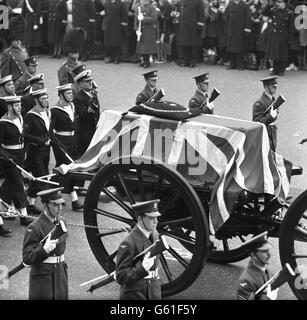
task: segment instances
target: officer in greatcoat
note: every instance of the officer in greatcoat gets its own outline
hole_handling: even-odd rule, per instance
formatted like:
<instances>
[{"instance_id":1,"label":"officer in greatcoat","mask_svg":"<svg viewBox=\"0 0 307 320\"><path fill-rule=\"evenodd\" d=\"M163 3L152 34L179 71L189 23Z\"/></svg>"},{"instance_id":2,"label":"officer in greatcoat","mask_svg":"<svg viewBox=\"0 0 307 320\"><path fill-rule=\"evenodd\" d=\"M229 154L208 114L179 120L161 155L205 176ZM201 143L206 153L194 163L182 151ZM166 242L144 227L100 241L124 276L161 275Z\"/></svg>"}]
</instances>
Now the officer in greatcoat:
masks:
<instances>
[{"instance_id":1,"label":"officer in greatcoat","mask_svg":"<svg viewBox=\"0 0 307 320\"><path fill-rule=\"evenodd\" d=\"M4 98L7 104L8 110L7 114L0 119L0 153L1 157L0 161L1 165L1 170L4 177L4 181L1 187L0 196L5 202L9 204L13 203L15 207L20 213L20 224L25 226L32 222L32 219L27 217L27 197L24 188L22 172L17 168L15 164L19 165L21 167L23 166L24 158L24 145L23 124L23 120L21 116L21 96L9 96Z\"/></svg>"},{"instance_id":2,"label":"officer in greatcoat","mask_svg":"<svg viewBox=\"0 0 307 320\"><path fill-rule=\"evenodd\" d=\"M47 89L41 89L32 92L31 94L34 99L35 103L34 107L25 114L24 119L24 134L27 151L27 158L26 162L28 166L28 169L34 177L38 177L45 176L49 174L50 146L51 141L50 134L50 116L48 108L49 107ZM29 204L27 208L28 212L35 214L40 214L41 210L35 205L35 201L37 192L48 188L48 185L41 182L31 181L27 192Z\"/></svg>"},{"instance_id":3,"label":"officer in greatcoat","mask_svg":"<svg viewBox=\"0 0 307 320\"><path fill-rule=\"evenodd\" d=\"M79 74L75 78L75 82L77 82L81 89L78 94L73 101L75 106L76 120L76 130L75 132L78 149L78 156L80 157L87 149L96 130L96 126L98 122L100 114L100 108L99 103L97 97L92 94L93 84L93 78L91 75L91 70L85 70Z\"/></svg>"},{"instance_id":4,"label":"officer in greatcoat","mask_svg":"<svg viewBox=\"0 0 307 320\"><path fill-rule=\"evenodd\" d=\"M121 285L120 292L120 300L157 300L161 299L161 286L158 269L159 255L150 258L148 252L144 257L135 259L138 254L151 245L159 238L156 228L158 223L157 218L161 215L158 209L158 204L160 200L152 200L132 205L137 223L126 238L120 245L117 253L116 268L116 280Z\"/></svg>"},{"instance_id":5,"label":"officer in greatcoat","mask_svg":"<svg viewBox=\"0 0 307 320\"><path fill-rule=\"evenodd\" d=\"M37 61L38 57L36 56L32 56L24 60L25 65L26 67L26 69L24 73L15 83L15 90L17 95L23 95L24 93L25 88L29 85L28 80L33 77L36 73L37 68L38 64Z\"/></svg>"},{"instance_id":6,"label":"officer in greatcoat","mask_svg":"<svg viewBox=\"0 0 307 320\"><path fill-rule=\"evenodd\" d=\"M276 151L277 141L277 128L276 124L277 116L277 110L272 108L268 111L268 107L273 103L275 99L274 95L276 94L278 84L276 76L272 76L261 80L263 84L264 90L261 96L253 105L253 113L252 120L258 122L265 124L266 126L270 143L270 148L274 151Z\"/></svg>"},{"instance_id":7,"label":"officer in greatcoat","mask_svg":"<svg viewBox=\"0 0 307 320\"><path fill-rule=\"evenodd\" d=\"M237 300L276 300L277 297L278 289L271 291L270 286L266 288L262 291L256 294L257 290L269 280L272 276L270 271L268 267L270 261L271 255L270 250L272 246L267 240L267 231L261 234L244 243L244 247L250 252L250 259L246 267L240 277L237 284Z\"/></svg>"},{"instance_id":8,"label":"officer in greatcoat","mask_svg":"<svg viewBox=\"0 0 307 320\"><path fill-rule=\"evenodd\" d=\"M12 75L8 75L0 79L0 118L6 114L8 110L6 102L3 98L7 96L14 96L15 94L15 89L14 84L12 80Z\"/></svg>"},{"instance_id":9,"label":"officer in greatcoat","mask_svg":"<svg viewBox=\"0 0 307 320\"><path fill-rule=\"evenodd\" d=\"M154 96L157 92L158 91L156 86L157 78L157 70L154 70L143 74L146 84L143 90L137 95L135 104L138 105L146 102Z\"/></svg>"},{"instance_id":10,"label":"officer in greatcoat","mask_svg":"<svg viewBox=\"0 0 307 320\"><path fill-rule=\"evenodd\" d=\"M140 5L140 13L139 11L135 14L139 24L141 24L141 36L137 43L137 47L136 52L142 56L143 60L140 65L145 68L148 68L150 65L150 55L153 55L157 53L157 47L156 42L158 38L156 27L158 17L157 10L154 4L149 0L141 0Z\"/></svg>"},{"instance_id":11,"label":"officer in greatcoat","mask_svg":"<svg viewBox=\"0 0 307 320\"><path fill-rule=\"evenodd\" d=\"M106 54L105 63L112 62L116 64L120 62L121 46L123 45L125 38L125 31L127 27L128 23L128 13L125 4L120 0L107 0L104 5L104 9L105 13L103 21L104 35L104 45L106 49Z\"/></svg>"},{"instance_id":12,"label":"officer in greatcoat","mask_svg":"<svg viewBox=\"0 0 307 320\"><path fill-rule=\"evenodd\" d=\"M72 84L68 83L57 87L59 100L51 109L51 130L53 139L52 140L52 146L56 162L56 168L62 164L68 164L77 158L75 131L76 126L75 121L75 107L73 101L73 93ZM72 210L78 210L83 208L83 204L78 199L77 193L74 190L74 185L78 185L78 183L73 181L69 181L68 190L72 204Z\"/></svg>"},{"instance_id":13,"label":"officer in greatcoat","mask_svg":"<svg viewBox=\"0 0 307 320\"><path fill-rule=\"evenodd\" d=\"M68 281L67 266L64 255L66 247L67 231L64 219L61 215L63 206L65 202L61 195L61 188L43 190L36 195L40 196L45 209L35 221L29 225L25 232L23 246L23 262L31 267L29 282L29 300L68 300ZM58 222L62 225L63 234L58 238L52 240L50 233Z\"/></svg>"},{"instance_id":14,"label":"officer in greatcoat","mask_svg":"<svg viewBox=\"0 0 307 320\"><path fill-rule=\"evenodd\" d=\"M210 80L209 79L209 73L205 73L198 76L194 77L196 84L197 88L195 93L189 102L189 108L192 109L199 109L205 114L213 114L214 112L214 107L213 102L209 103L209 97L208 92Z\"/></svg>"},{"instance_id":15,"label":"officer in greatcoat","mask_svg":"<svg viewBox=\"0 0 307 320\"><path fill-rule=\"evenodd\" d=\"M204 26L205 19L204 18L204 13L203 2L200 0L182 0L181 4L179 22L179 28L177 36L177 45L181 47L183 55L184 61L179 65L186 66L195 67L197 59L197 48L199 47L201 39L201 32Z\"/></svg>"},{"instance_id":16,"label":"officer in greatcoat","mask_svg":"<svg viewBox=\"0 0 307 320\"><path fill-rule=\"evenodd\" d=\"M290 35L292 28L293 19L292 18L293 12L287 8L284 0L277 0L275 6L267 6L264 10L262 15L267 16L271 19L272 24L272 28L268 32L266 46L265 51L267 59L273 60L273 68L272 75L276 75L283 76L287 65L288 57L288 42L290 39Z\"/></svg>"}]
</instances>

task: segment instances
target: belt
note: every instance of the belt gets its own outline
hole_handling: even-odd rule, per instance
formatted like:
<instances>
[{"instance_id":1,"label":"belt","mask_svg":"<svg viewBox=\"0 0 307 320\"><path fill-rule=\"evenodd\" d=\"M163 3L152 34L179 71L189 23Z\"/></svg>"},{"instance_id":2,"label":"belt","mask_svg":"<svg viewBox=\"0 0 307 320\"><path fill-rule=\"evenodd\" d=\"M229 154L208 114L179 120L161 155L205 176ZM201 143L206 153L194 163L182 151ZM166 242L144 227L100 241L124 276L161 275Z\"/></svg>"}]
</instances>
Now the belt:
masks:
<instances>
[{"instance_id":1,"label":"belt","mask_svg":"<svg viewBox=\"0 0 307 320\"><path fill-rule=\"evenodd\" d=\"M275 121L271 123L270 122L269 126L276 126L276 121Z\"/></svg>"},{"instance_id":2,"label":"belt","mask_svg":"<svg viewBox=\"0 0 307 320\"><path fill-rule=\"evenodd\" d=\"M61 256L51 256L44 260L43 263L55 264L57 263L64 262L65 258L63 253Z\"/></svg>"},{"instance_id":3,"label":"belt","mask_svg":"<svg viewBox=\"0 0 307 320\"><path fill-rule=\"evenodd\" d=\"M23 144L10 145L6 145L2 144L2 147L6 149L13 150L23 149L24 148L24 144L22 143Z\"/></svg>"},{"instance_id":4,"label":"belt","mask_svg":"<svg viewBox=\"0 0 307 320\"><path fill-rule=\"evenodd\" d=\"M62 136L72 136L74 135L74 131L55 131L55 134Z\"/></svg>"}]
</instances>

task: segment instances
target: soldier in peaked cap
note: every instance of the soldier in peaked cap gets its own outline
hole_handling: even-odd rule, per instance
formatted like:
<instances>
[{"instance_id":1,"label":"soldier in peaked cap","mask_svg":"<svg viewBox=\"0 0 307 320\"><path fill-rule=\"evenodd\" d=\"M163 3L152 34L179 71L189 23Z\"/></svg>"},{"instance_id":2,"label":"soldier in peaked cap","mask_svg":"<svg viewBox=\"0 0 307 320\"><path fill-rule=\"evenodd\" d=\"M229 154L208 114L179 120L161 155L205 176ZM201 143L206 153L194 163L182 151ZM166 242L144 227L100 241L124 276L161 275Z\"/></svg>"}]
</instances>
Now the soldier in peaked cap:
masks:
<instances>
[{"instance_id":1,"label":"soldier in peaked cap","mask_svg":"<svg viewBox=\"0 0 307 320\"><path fill-rule=\"evenodd\" d=\"M74 80L79 74L87 69L85 64L81 63L82 64L79 64L74 68L71 70L69 75L68 76L68 82L71 83L72 83L73 97L75 98L78 94L81 89L78 81L74 81Z\"/></svg>"},{"instance_id":2,"label":"soldier in peaked cap","mask_svg":"<svg viewBox=\"0 0 307 320\"><path fill-rule=\"evenodd\" d=\"M29 84L28 80L32 78L36 73L37 68L38 64L37 61L38 57L36 56L32 56L28 58L24 60L24 61L26 68L24 73L20 78L16 80L15 85L16 90L16 94L21 95L23 95L25 89Z\"/></svg>"},{"instance_id":3,"label":"soldier in peaked cap","mask_svg":"<svg viewBox=\"0 0 307 320\"><path fill-rule=\"evenodd\" d=\"M210 80L209 79L209 73L205 73L194 77L197 86L196 91L192 98L190 99L189 104L189 108L192 109L199 109L205 114L213 114L214 112L214 106L212 101L210 104L209 99L208 92Z\"/></svg>"},{"instance_id":4,"label":"soldier in peaked cap","mask_svg":"<svg viewBox=\"0 0 307 320\"><path fill-rule=\"evenodd\" d=\"M275 96L278 87L277 76L268 77L260 80L263 84L264 91L261 96L253 105L252 114L252 120L258 122L265 124L267 129L268 134L270 143L270 146L273 151L276 151L277 141L277 128L276 124L277 116L277 111L272 108L269 112L265 112L275 99L274 94Z\"/></svg>"},{"instance_id":5,"label":"soldier in peaked cap","mask_svg":"<svg viewBox=\"0 0 307 320\"><path fill-rule=\"evenodd\" d=\"M269 286L268 291L262 291L256 295L257 290L270 279L271 273L268 267L271 256L270 250L272 246L267 239L267 231L266 231L245 242L242 246L250 253L250 260L247 265L240 277L237 284L237 300L275 300L277 296L278 289L271 291Z\"/></svg>"},{"instance_id":6,"label":"soldier in peaked cap","mask_svg":"<svg viewBox=\"0 0 307 320\"><path fill-rule=\"evenodd\" d=\"M4 97L8 107L8 113L0 119L0 149L1 161L0 161L2 172L4 177L4 181L1 187L0 197L9 204L13 203L15 207L20 213L20 225L28 225L32 220L27 217L27 197L24 189L23 178L20 170L16 167L15 163L21 167L23 166L24 158L24 146L23 123L21 112L20 96L12 96L8 97Z\"/></svg>"},{"instance_id":7,"label":"soldier in peaked cap","mask_svg":"<svg viewBox=\"0 0 307 320\"><path fill-rule=\"evenodd\" d=\"M116 279L121 286L120 293L120 300L156 300L161 299L161 286L158 273L158 266L159 256L149 258L148 253L142 260L134 259L137 255L152 244L159 236L156 230L157 224L158 223L157 218L161 215L158 208L159 199L134 204L132 207L137 223L126 238L120 245L117 255L116 270Z\"/></svg>"},{"instance_id":8,"label":"soldier in peaked cap","mask_svg":"<svg viewBox=\"0 0 307 320\"><path fill-rule=\"evenodd\" d=\"M56 88L58 92L59 100L51 109L51 132L53 133L54 141L52 145L54 154L56 161L56 166L60 166L62 164L67 164L71 163L71 159L75 160L77 157L75 134L75 107L73 101L73 91L71 82L57 87ZM83 208L83 204L78 199L77 193L74 190L74 183L69 183L68 190L72 204L72 210L78 210Z\"/></svg>"},{"instance_id":9,"label":"soldier in peaked cap","mask_svg":"<svg viewBox=\"0 0 307 320\"><path fill-rule=\"evenodd\" d=\"M23 246L23 262L31 267L29 282L29 300L68 300L68 282L67 267L64 255L66 247L66 241L67 235L65 221L61 216L62 208L66 201L62 198L61 192L64 188L56 188L44 190L38 193L44 206L44 210L34 222L30 224L25 232ZM50 232L58 222L66 232L57 239L51 239Z\"/></svg>"},{"instance_id":10,"label":"soldier in peaked cap","mask_svg":"<svg viewBox=\"0 0 307 320\"><path fill-rule=\"evenodd\" d=\"M5 100L1 98L8 96L12 96L15 95L15 89L14 84L12 80L12 75L9 75L1 79L0 80L0 118L7 113L8 109Z\"/></svg>"},{"instance_id":11,"label":"soldier in peaked cap","mask_svg":"<svg viewBox=\"0 0 307 320\"><path fill-rule=\"evenodd\" d=\"M154 94L156 94L158 90L156 86L156 83L158 78L157 73L159 71L155 70L153 70L149 72L143 74L146 84L143 90L137 95L135 104L138 105L146 102L154 96Z\"/></svg>"},{"instance_id":12,"label":"soldier in peaked cap","mask_svg":"<svg viewBox=\"0 0 307 320\"><path fill-rule=\"evenodd\" d=\"M75 77L75 81L80 88L78 95L74 99L75 108L76 112L76 132L75 132L78 149L78 156L81 156L87 149L96 130L96 126L98 122L100 114L100 109L99 102L97 96L93 92L93 78L91 75L91 70L84 70Z\"/></svg>"}]
</instances>

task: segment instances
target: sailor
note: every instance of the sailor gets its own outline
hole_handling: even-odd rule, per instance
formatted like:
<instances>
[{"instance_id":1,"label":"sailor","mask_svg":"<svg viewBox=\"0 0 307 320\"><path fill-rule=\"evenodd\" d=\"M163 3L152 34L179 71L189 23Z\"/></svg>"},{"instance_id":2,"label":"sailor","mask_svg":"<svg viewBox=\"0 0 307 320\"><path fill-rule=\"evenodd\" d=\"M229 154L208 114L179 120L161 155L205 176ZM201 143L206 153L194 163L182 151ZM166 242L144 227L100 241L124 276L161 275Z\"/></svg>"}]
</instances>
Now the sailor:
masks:
<instances>
[{"instance_id":1,"label":"sailor","mask_svg":"<svg viewBox=\"0 0 307 320\"><path fill-rule=\"evenodd\" d=\"M0 118L7 113L8 109L5 101L3 98L3 97L10 96L14 96L15 94L15 89L14 84L12 80L12 75L8 75L0 79Z\"/></svg>"},{"instance_id":2,"label":"sailor","mask_svg":"<svg viewBox=\"0 0 307 320\"><path fill-rule=\"evenodd\" d=\"M156 86L157 78L158 78L157 74L158 70L154 70L143 74L146 84L143 90L137 95L135 104L138 105L146 102L158 91Z\"/></svg>"},{"instance_id":3,"label":"sailor","mask_svg":"<svg viewBox=\"0 0 307 320\"><path fill-rule=\"evenodd\" d=\"M209 98L208 93L210 80L209 79L209 73L205 73L194 77L197 86L196 91L192 98L190 99L189 104L189 108L192 109L199 109L205 114L213 114L214 112L214 106L213 102L209 102Z\"/></svg>"},{"instance_id":4,"label":"sailor","mask_svg":"<svg viewBox=\"0 0 307 320\"><path fill-rule=\"evenodd\" d=\"M19 95L23 95L25 89L29 84L28 80L33 77L36 73L37 68L38 64L37 61L38 57L36 56L32 56L28 58L24 60L24 61L26 68L24 73L20 78L16 80L15 84L16 94Z\"/></svg>"},{"instance_id":5,"label":"sailor","mask_svg":"<svg viewBox=\"0 0 307 320\"><path fill-rule=\"evenodd\" d=\"M52 145L57 167L63 164L68 164L77 158L75 135L75 107L73 101L73 92L71 82L56 88L58 92L59 100L56 105L51 108L51 129L55 139ZM72 203L72 210L78 210L83 208L83 204L78 199L77 193L73 189L75 184L71 181L69 182L68 190Z\"/></svg>"},{"instance_id":6,"label":"sailor","mask_svg":"<svg viewBox=\"0 0 307 320\"><path fill-rule=\"evenodd\" d=\"M24 135L27 148L27 169L31 172L34 177L38 177L45 176L49 174L50 146L51 141L50 132L50 116L48 108L49 106L47 90L45 89L41 89L32 92L31 94L35 101L35 105L24 117ZM35 204L36 193L49 187L48 184L36 181L31 181L27 192L29 204L27 208L29 213L38 215L41 211Z\"/></svg>"},{"instance_id":7,"label":"sailor","mask_svg":"<svg viewBox=\"0 0 307 320\"><path fill-rule=\"evenodd\" d=\"M57 188L44 190L38 193L44 206L44 210L33 223L29 225L25 232L23 246L23 262L31 267L29 282L29 300L68 300L68 284L67 265L65 261L64 253L66 248L66 243L67 233L65 221L61 215L62 211L62 206L66 203L62 197L61 192L64 188ZM61 236L55 239L51 239L51 232L59 222L62 232Z\"/></svg>"},{"instance_id":8,"label":"sailor","mask_svg":"<svg viewBox=\"0 0 307 320\"><path fill-rule=\"evenodd\" d=\"M116 266L116 280L121 285L120 292L120 300L156 300L161 299L161 285L158 272L158 266L159 256L149 258L149 254L146 254L143 259L133 259L145 249L154 243L159 237L158 233L156 229L158 221L157 218L161 215L158 209L158 204L160 200L157 199L149 201L137 203L132 206L135 216L137 220L137 224L131 231L124 241L120 244L117 255Z\"/></svg>"},{"instance_id":9,"label":"sailor","mask_svg":"<svg viewBox=\"0 0 307 320\"><path fill-rule=\"evenodd\" d=\"M242 245L250 252L250 259L246 267L240 277L237 284L237 300L276 300L278 291L278 289L271 291L270 286L266 289L256 294L257 290L268 281L271 277L271 273L268 267L270 261L271 255L270 250L272 246L267 240L267 231L257 236L246 242Z\"/></svg>"},{"instance_id":10,"label":"sailor","mask_svg":"<svg viewBox=\"0 0 307 320\"><path fill-rule=\"evenodd\" d=\"M32 222L32 219L27 217L27 197L24 189L23 178L21 172L17 167L16 164L22 167L24 159L24 147L23 124L23 120L21 116L21 96L12 96L10 97L4 97L8 107L8 112L0 120L0 149L2 172L4 177L4 181L1 187L0 196L5 202L9 204L13 203L15 207L20 213L20 224L25 226Z\"/></svg>"},{"instance_id":11,"label":"sailor","mask_svg":"<svg viewBox=\"0 0 307 320\"><path fill-rule=\"evenodd\" d=\"M276 76L271 76L260 80L263 84L264 91L261 96L253 105L253 111L252 120L258 122L265 124L267 129L268 134L270 143L270 146L273 151L276 151L277 141L277 128L276 123L278 112L276 108L275 110L272 108L267 111L268 107L276 100L274 96L276 93L278 85L277 81L278 77Z\"/></svg>"}]
</instances>

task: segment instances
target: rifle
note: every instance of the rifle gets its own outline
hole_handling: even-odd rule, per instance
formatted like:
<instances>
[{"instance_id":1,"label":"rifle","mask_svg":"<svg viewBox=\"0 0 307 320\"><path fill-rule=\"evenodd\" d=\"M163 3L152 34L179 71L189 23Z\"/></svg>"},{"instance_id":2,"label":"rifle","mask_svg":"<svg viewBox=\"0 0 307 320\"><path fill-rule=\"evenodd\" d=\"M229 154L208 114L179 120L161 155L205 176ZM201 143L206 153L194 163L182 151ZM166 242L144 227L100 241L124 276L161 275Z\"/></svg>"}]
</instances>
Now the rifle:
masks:
<instances>
[{"instance_id":1,"label":"rifle","mask_svg":"<svg viewBox=\"0 0 307 320\"><path fill-rule=\"evenodd\" d=\"M284 95L280 94L275 101L273 101L270 105L264 112L265 113L269 112L271 110L272 106L274 110L280 107L280 105L284 103L285 101Z\"/></svg>"},{"instance_id":2,"label":"rifle","mask_svg":"<svg viewBox=\"0 0 307 320\"><path fill-rule=\"evenodd\" d=\"M151 98L146 101L147 102L154 102L156 103L160 101L162 97L163 98L165 95L165 93L162 87L161 89L156 92Z\"/></svg>"}]
</instances>

